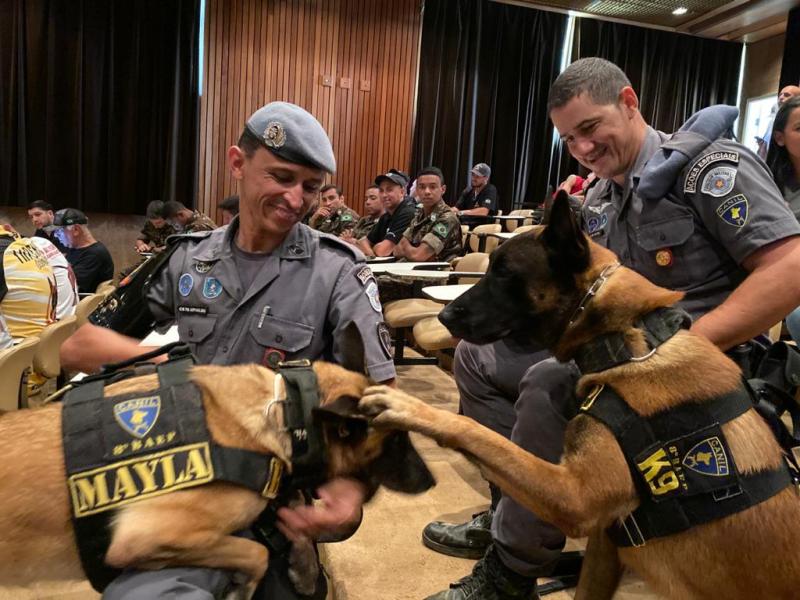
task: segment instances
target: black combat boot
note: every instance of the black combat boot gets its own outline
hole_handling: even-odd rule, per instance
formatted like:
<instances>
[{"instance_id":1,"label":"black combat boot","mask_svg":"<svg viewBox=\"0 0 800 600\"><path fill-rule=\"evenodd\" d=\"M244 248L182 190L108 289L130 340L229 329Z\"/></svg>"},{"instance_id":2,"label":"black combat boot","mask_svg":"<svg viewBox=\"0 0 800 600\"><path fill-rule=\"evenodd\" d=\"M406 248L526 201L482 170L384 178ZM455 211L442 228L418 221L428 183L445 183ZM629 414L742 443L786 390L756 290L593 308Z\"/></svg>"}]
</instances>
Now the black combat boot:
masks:
<instances>
[{"instance_id":1,"label":"black combat boot","mask_svg":"<svg viewBox=\"0 0 800 600\"><path fill-rule=\"evenodd\" d=\"M428 524L423 531L422 536L423 544L433 550L447 555L465 558L479 559L484 555L492 540L490 530L494 511L490 509L473 515L472 520L462 524L454 524L437 521Z\"/></svg>"},{"instance_id":2,"label":"black combat boot","mask_svg":"<svg viewBox=\"0 0 800 600\"><path fill-rule=\"evenodd\" d=\"M536 590L536 579L522 576L511 570L502 563L494 550L494 546L490 545L484 557L476 563L471 574L452 584L449 589L430 596L424 600L539 600Z\"/></svg>"}]
</instances>

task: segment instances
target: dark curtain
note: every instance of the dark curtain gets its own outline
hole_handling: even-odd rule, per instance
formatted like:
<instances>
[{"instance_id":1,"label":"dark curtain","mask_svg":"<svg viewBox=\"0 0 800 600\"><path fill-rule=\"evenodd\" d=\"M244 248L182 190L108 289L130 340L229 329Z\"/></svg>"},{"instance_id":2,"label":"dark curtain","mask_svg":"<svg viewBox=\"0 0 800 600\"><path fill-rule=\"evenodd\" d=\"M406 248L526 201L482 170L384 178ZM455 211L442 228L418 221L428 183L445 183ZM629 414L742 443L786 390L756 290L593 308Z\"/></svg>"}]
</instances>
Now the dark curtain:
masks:
<instances>
[{"instance_id":1,"label":"dark curtain","mask_svg":"<svg viewBox=\"0 0 800 600\"><path fill-rule=\"evenodd\" d=\"M192 205L196 176L197 65L200 0L0 0L0 204L23 206L35 199L45 199L58 207L72 206L87 211L142 214L149 199L176 199Z\"/></svg>"},{"instance_id":2,"label":"dark curtain","mask_svg":"<svg viewBox=\"0 0 800 600\"><path fill-rule=\"evenodd\" d=\"M573 46L573 59L595 56L605 58L618 65L628 76L639 98L642 115L651 126L665 132L674 132L696 111L709 105L720 104L736 105L742 47L741 43L716 40L592 19L578 18L576 22ZM569 174L578 171L577 162L567 157L566 151L562 149L562 165L557 179L562 180Z\"/></svg>"},{"instance_id":3,"label":"dark curtain","mask_svg":"<svg viewBox=\"0 0 800 600\"><path fill-rule=\"evenodd\" d=\"M498 187L501 208L506 211L525 203L539 203L545 195L552 138L552 126L547 116L546 102L549 86L557 75L567 21L566 15L480 0L442 0L427 2L424 9L417 108L412 155L413 172L431 164L443 168L448 188L446 199L451 205L469 182L469 172L474 163L485 162L492 167L491 181Z\"/></svg>"}]
</instances>

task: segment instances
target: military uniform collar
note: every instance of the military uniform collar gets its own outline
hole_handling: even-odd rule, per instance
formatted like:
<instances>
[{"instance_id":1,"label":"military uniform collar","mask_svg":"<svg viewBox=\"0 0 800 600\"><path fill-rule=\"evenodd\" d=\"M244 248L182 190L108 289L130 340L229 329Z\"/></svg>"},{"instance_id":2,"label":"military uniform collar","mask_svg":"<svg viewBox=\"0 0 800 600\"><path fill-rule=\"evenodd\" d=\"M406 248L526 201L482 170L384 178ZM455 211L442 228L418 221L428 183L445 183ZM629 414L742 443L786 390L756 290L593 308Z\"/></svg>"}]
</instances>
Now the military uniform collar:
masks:
<instances>
[{"instance_id":1,"label":"military uniform collar","mask_svg":"<svg viewBox=\"0 0 800 600\"><path fill-rule=\"evenodd\" d=\"M234 237L239 227L239 216L237 215L228 226L223 226L212 231L209 235L211 242L201 249L194 257L196 261L207 262L217 261L232 255L231 245L234 241ZM289 232L284 240L272 253L283 259L297 260L311 257L312 236L309 228L298 222Z\"/></svg>"},{"instance_id":2,"label":"military uniform collar","mask_svg":"<svg viewBox=\"0 0 800 600\"><path fill-rule=\"evenodd\" d=\"M641 173L650 159L656 152L666 137L661 134L651 127L648 126L639 154L632 170L626 181L626 190L630 188L634 183L638 183Z\"/></svg>"}]
</instances>

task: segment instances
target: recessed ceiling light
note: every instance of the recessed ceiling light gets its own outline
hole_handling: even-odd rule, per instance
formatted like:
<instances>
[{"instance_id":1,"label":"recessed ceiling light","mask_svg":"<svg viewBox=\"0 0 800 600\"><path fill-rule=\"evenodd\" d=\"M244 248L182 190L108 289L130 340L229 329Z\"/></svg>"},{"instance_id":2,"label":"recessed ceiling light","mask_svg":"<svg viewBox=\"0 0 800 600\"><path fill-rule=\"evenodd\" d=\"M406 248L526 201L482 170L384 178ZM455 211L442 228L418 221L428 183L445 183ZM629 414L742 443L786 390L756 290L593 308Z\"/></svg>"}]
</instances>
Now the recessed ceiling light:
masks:
<instances>
[{"instance_id":1,"label":"recessed ceiling light","mask_svg":"<svg viewBox=\"0 0 800 600\"><path fill-rule=\"evenodd\" d=\"M683 15L687 13L688 9L685 7L679 7L672 11L673 16L674 15Z\"/></svg>"}]
</instances>

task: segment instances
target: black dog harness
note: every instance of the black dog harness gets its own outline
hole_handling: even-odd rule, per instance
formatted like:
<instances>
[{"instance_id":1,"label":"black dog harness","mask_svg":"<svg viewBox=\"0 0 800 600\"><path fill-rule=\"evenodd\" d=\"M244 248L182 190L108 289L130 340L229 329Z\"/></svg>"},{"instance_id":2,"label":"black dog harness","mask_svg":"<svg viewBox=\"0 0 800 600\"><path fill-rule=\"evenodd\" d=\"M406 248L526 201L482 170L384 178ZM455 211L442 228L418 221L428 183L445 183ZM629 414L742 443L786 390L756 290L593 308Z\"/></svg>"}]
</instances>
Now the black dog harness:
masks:
<instances>
[{"instance_id":1,"label":"black dog harness","mask_svg":"<svg viewBox=\"0 0 800 600\"><path fill-rule=\"evenodd\" d=\"M742 511L775 495L793 482L793 476L787 463L776 469L744 474L738 470L721 426L755 407L750 389L744 380L734 391L702 402L688 402L647 417L640 416L609 386L596 386L584 399L578 411L604 423L615 436L627 460L640 500L639 508L608 530L611 540L619 547L642 546L649 539L676 534L692 527ZM652 349L645 357L632 357L621 334L616 333L599 337L582 348L575 359L582 373L597 372L631 361L645 360L655 352L658 346L692 323L687 314L679 309L663 308L648 314L637 322Z\"/></svg>"},{"instance_id":2,"label":"black dog harness","mask_svg":"<svg viewBox=\"0 0 800 600\"><path fill-rule=\"evenodd\" d=\"M206 424L201 391L188 377L188 370L196 363L186 347L175 344L105 369L102 374L85 379L64 397L62 430L67 477L75 533L83 568L94 589L101 592L120 572L107 566L103 561L111 540L110 521L116 509L141 500L218 481L241 485L270 500L301 484L314 483L314 474L324 473L325 453L321 435L317 427L310 427L312 408L319 403L316 378L308 361L281 367L287 393L285 412L286 426L291 435L297 473L285 478L283 464L277 457L247 450L220 446L211 440ZM143 370L119 371L124 367L160 354L171 348L169 360L156 366L146 365L147 372L158 372L159 389L104 397L105 386L130 376L143 374Z\"/></svg>"}]
</instances>

